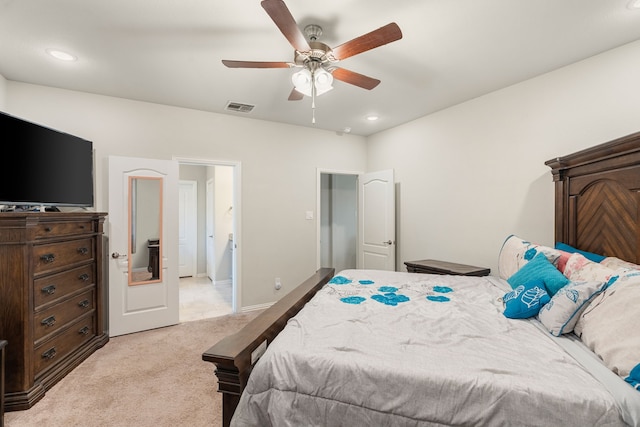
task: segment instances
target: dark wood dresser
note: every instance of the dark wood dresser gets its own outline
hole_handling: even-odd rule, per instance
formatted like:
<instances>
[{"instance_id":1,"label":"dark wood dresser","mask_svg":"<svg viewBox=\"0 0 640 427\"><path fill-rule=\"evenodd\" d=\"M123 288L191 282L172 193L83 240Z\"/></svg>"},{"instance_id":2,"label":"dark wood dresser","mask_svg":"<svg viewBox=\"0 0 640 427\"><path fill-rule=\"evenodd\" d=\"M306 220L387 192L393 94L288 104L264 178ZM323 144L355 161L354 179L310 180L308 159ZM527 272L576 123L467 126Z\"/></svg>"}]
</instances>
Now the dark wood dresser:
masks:
<instances>
[{"instance_id":1,"label":"dark wood dresser","mask_svg":"<svg viewBox=\"0 0 640 427\"><path fill-rule=\"evenodd\" d=\"M433 274L448 275L481 276L488 276L491 270L488 268L455 263L451 262L428 259L426 260L404 262L408 272Z\"/></svg>"},{"instance_id":2,"label":"dark wood dresser","mask_svg":"<svg viewBox=\"0 0 640 427\"><path fill-rule=\"evenodd\" d=\"M0 340L0 427L4 427L4 396L5 390L4 386L5 382L5 348L7 343L8 342L4 340Z\"/></svg>"},{"instance_id":3,"label":"dark wood dresser","mask_svg":"<svg viewBox=\"0 0 640 427\"><path fill-rule=\"evenodd\" d=\"M5 411L28 409L44 396L45 392L96 350L108 342L106 285L103 276L103 226L106 214L89 212L71 213L45 212L27 212L23 213L0 213L0 337L8 342L5 351Z\"/></svg>"}]
</instances>

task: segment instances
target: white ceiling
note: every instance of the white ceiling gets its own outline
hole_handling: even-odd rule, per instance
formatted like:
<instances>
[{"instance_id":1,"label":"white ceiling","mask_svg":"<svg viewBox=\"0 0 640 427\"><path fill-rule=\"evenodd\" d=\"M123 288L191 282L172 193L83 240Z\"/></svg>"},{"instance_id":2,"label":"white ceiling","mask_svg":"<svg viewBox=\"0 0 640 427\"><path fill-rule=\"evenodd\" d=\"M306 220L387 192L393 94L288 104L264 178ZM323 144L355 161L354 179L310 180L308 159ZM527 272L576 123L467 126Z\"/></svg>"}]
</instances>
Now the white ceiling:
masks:
<instances>
[{"instance_id":1,"label":"white ceiling","mask_svg":"<svg viewBox=\"0 0 640 427\"><path fill-rule=\"evenodd\" d=\"M347 127L352 134L369 135L640 39L640 9L631 10L626 0L284 0L300 28L311 23L322 25L324 33L319 40L333 47L394 21L403 31L403 39L344 60L339 66L383 81L371 91L337 81L333 91L316 98L316 125L311 124L311 100L288 101L294 69L228 69L220 60L293 61L293 49L257 0L0 0L0 74L9 80L74 90L342 132ZM47 48L57 48L76 55L78 60L67 64L45 54ZM256 105L250 114L224 111L229 101ZM368 122L364 117L373 112L381 117L378 122Z\"/></svg>"}]
</instances>

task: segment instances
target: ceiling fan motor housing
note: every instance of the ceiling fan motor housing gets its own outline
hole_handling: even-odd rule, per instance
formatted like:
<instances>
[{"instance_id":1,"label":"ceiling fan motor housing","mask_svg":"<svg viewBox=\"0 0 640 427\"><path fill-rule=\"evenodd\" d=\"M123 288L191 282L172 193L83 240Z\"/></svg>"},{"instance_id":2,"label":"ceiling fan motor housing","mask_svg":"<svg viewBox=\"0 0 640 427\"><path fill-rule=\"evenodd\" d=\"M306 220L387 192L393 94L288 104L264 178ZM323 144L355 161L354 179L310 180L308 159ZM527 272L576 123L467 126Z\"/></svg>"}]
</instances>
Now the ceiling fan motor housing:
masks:
<instances>
[{"instance_id":1,"label":"ceiling fan motor housing","mask_svg":"<svg viewBox=\"0 0 640 427\"><path fill-rule=\"evenodd\" d=\"M312 50L304 52L295 51L294 61L297 66L304 66L310 62L314 62L320 64L324 64L335 61L332 54L332 49L327 45L321 42L311 41L308 43Z\"/></svg>"}]
</instances>

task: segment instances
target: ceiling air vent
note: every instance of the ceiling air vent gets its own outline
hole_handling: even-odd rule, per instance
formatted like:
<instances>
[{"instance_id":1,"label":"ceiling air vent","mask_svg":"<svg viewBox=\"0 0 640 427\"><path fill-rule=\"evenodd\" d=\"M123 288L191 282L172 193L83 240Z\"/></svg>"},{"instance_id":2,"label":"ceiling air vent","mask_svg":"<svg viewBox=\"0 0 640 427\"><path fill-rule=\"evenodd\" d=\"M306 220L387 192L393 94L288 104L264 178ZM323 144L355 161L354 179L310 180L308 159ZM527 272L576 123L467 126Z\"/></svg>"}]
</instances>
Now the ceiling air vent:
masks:
<instances>
[{"instance_id":1,"label":"ceiling air vent","mask_svg":"<svg viewBox=\"0 0 640 427\"><path fill-rule=\"evenodd\" d=\"M243 113L250 113L255 107L254 105L246 104L235 102L228 102L228 103L225 108L225 110L238 112Z\"/></svg>"}]
</instances>

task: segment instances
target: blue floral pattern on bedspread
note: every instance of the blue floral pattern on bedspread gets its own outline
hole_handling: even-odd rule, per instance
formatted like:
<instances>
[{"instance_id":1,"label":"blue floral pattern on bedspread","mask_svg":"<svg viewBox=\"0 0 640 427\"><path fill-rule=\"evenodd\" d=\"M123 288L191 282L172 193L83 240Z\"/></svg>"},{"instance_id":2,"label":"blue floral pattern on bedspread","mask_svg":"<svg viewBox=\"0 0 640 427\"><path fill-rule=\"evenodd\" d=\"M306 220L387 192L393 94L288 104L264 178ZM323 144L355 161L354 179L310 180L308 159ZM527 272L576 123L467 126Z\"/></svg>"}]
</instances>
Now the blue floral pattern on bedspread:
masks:
<instances>
[{"instance_id":1,"label":"blue floral pattern on bedspread","mask_svg":"<svg viewBox=\"0 0 640 427\"><path fill-rule=\"evenodd\" d=\"M375 294L370 297L374 300L384 304L392 306L396 306L400 303L409 301L410 299L406 296L401 294L397 294L394 292L389 292L382 294Z\"/></svg>"},{"instance_id":2,"label":"blue floral pattern on bedspread","mask_svg":"<svg viewBox=\"0 0 640 427\"><path fill-rule=\"evenodd\" d=\"M352 280L342 276L334 276L329 282L329 284L332 284L343 285L352 283Z\"/></svg>"},{"instance_id":3,"label":"blue floral pattern on bedspread","mask_svg":"<svg viewBox=\"0 0 640 427\"><path fill-rule=\"evenodd\" d=\"M365 301L367 299L366 298L359 296L351 296L347 297L344 297L340 299L343 302L349 304L359 304Z\"/></svg>"},{"instance_id":4,"label":"blue floral pattern on bedspread","mask_svg":"<svg viewBox=\"0 0 640 427\"><path fill-rule=\"evenodd\" d=\"M435 284L431 281L425 283L421 285L422 292L416 294L415 289L407 294L403 290L411 290L414 285L411 283L394 283L393 286L380 284L377 289L370 286L376 283L372 280L352 278L339 275L332 278L329 282L330 285L339 285L332 288L332 293L343 303L353 305L360 305L372 300L388 306L395 307L402 303L410 301L414 298L418 298L424 301L439 302L441 303L451 301L450 296L445 296L441 294L449 294L455 292L452 287L443 285Z\"/></svg>"}]
</instances>

